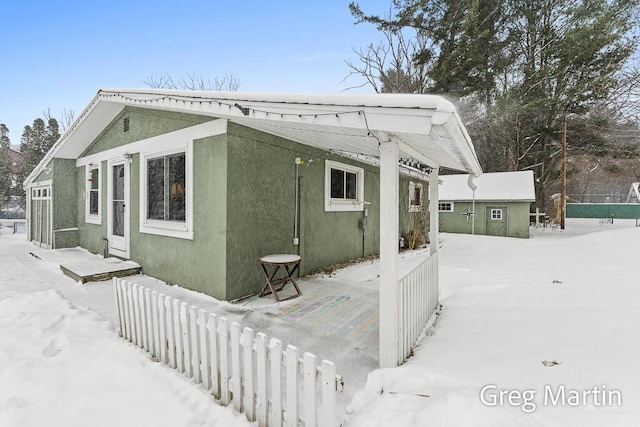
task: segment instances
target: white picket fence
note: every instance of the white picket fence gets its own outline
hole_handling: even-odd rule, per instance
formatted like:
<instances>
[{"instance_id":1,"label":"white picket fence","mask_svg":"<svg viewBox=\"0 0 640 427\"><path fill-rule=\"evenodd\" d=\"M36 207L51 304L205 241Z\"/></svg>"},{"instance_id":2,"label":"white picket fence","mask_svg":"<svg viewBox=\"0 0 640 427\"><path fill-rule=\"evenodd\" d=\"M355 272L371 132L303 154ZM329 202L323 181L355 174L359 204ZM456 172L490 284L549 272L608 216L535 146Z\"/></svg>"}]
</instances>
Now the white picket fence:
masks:
<instances>
[{"instance_id":1,"label":"white picket fence","mask_svg":"<svg viewBox=\"0 0 640 427\"><path fill-rule=\"evenodd\" d=\"M176 369L211 393L219 403L226 406L231 403L234 409L245 414L249 421L257 421L258 426L280 426L333 427L339 424L336 409L337 392L342 391L343 383L332 362L323 359L318 367L316 355L306 352L300 358L298 348L288 344L284 349L282 341L272 338L268 341L266 335L220 317L158 292L119 278L113 278L119 315L120 335L151 354L154 359Z\"/></svg>"},{"instance_id":2,"label":"white picket fence","mask_svg":"<svg viewBox=\"0 0 640 427\"><path fill-rule=\"evenodd\" d=\"M437 308L438 304L438 253L436 252L398 281L398 293L400 306L398 320L398 364L404 363L409 356L419 337Z\"/></svg>"}]
</instances>

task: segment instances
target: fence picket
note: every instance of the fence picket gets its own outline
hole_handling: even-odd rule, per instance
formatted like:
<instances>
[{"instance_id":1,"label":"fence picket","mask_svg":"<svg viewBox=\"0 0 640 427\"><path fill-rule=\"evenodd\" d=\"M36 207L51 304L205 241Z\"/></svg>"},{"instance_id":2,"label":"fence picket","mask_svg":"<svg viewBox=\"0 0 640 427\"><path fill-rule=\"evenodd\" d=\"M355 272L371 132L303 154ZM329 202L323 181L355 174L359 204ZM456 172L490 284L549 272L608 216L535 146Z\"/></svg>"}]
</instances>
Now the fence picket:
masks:
<instances>
[{"instance_id":1,"label":"fence picket","mask_svg":"<svg viewBox=\"0 0 640 427\"><path fill-rule=\"evenodd\" d=\"M114 279L113 284L121 336L144 349L158 360L199 383L226 407L230 402L237 411L244 412L248 420L256 423L259 427L288 425L296 427L301 424L307 427L334 426L337 420L336 407L336 394L341 381L336 374L334 364L324 360L318 368L316 355L304 352L303 359L299 359L299 349L289 344L284 351L281 340L271 338L267 346L267 336L260 332L256 333L250 328L241 329L240 325L165 295L122 279ZM404 291L409 300L420 298L420 287L410 287ZM414 314L422 305L410 302ZM321 411L318 406L320 397L322 401ZM412 324L405 323L404 327L411 328ZM321 394L316 391L320 382Z\"/></svg>"},{"instance_id":2,"label":"fence picket","mask_svg":"<svg viewBox=\"0 0 640 427\"><path fill-rule=\"evenodd\" d=\"M182 330L182 336L183 348L185 373L186 377L191 378L193 375L193 369L191 349L190 330L190 325L188 305L186 302L182 302L181 305L180 318Z\"/></svg>"},{"instance_id":3,"label":"fence picket","mask_svg":"<svg viewBox=\"0 0 640 427\"><path fill-rule=\"evenodd\" d=\"M206 322L206 311L200 309L198 312L199 337L200 359L200 375L203 388L206 390L210 390L210 370L208 361L210 360L208 353L209 350L207 338L208 336Z\"/></svg>"},{"instance_id":4,"label":"fence picket","mask_svg":"<svg viewBox=\"0 0 640 427\"><path fill-rule=\"evenodd\" d=\"M217 322L217 318L215 314L210 314L208 319L207 326L209 333L209 353L210 361L211 383L211 392L214 397L221 400L219 380L220 372L219 368L220 366L218 354L218 343Z\"/></svg>"},{"instance_id":5,"label":"fence picket","mask_svg":"<svg viewBox=\"0 0 640 427\"><path fill-rule=\"evenodd\" d=\"M311 353L305 352L303 356L304 394L304 422L305 427L316 427L317 408L316 399L317 399L316 392L317 364L317 357Z\"/></svg>"},{"instance_id":6,"label":"fence picket","mask_svg":"<svg viewBox=\"0 0 640 427\"><path fill-rule=\"evenodd\" d=\"M159 360L163 363L167 363L167 354L166 356L167 348L166 319L165 312L166 314L165 295L159 292L156 308L158 315L159 341Z\"/></svg>"},{"instance_id":7,"label":"fence picket","mask_svg":"<svg viewBox=\"0 0 640 427\"><path fill-rule=\"evenodd\" d=\"M177 346L175 339L175 329L173 309L173 300L170 296L166 296L165 304L166 320L168 347L167 351L168 351L169 364L173 369L177 368L176 356L176 352Z\"/></svg>"},{"instance_id":8,"label":"fence picket","mask_svg":"<svg viewBox=\"0 0 640 427\"><path fill-rule=\"evenodd\" d=\"M297 427L298 423L298 348L289 344L286 349L286 394L287 398L286 415L286 425L292 427Z\"/></svg>"},{"instance_id":9,"label":"fence picket","mask_svg":"<svg viewBox=\"0 0 640 427\"><path fill-rule=\"evenodd\" d=\"M282 386L281 382L282 352L282 343L279 339L272 338L270 341L271 378L271 409L269 415L269 426L282 426Z\"/></svg>"},{"instance_id":10,"label":"fence picket","mask_svg":"<svg viewBox=\"0 0 640 427\"><path fill-rule=\"evenodd\" d=\"M196 307L191 305L188 309L189 325L189 339L191 351L191 376L194 382L198 385L201 381L200 357L199 338L199 333L197 325Z\"/></svg>"},{"instance_id":11,"label":"fence picket","mask_svg":"<svg viewBox=\"0 0 640 427\"><path fill-rule=\"evenodd\" d=\"M146 350L155 356L154 348L155 344L153 338L154 332L154 325L152 319L151 306L152 308L151 299L151 291L147 287L144 291L145 312L146 316L146 329L147 333L146 346L147 344Z\"/></svg>"},{"instance_id":12,"label":"fence picket","mask_svg":"<svg viewBox=\"0 0 640 427\"><path fill-rule=\"evenodd\" d=\"M242 377L240 351L240 325L236 322L231 323L231 350L232 372L232 392L233 406L236 411L241 411L242 407Z\"/></svg>"},{"instance_id":13,"label":"fence picket","mask_svg":"<svg viewBox=\"0 0 640 427\"><path fill-rule=\"evenodd\" d=\"M267 393L267 371L266 369L267 353L266 335L259 331L256 336L256 362L257 380L256 389L257 393L256 406L256 417L259 427L265 427L267 423L268 400Z\"/></svg>"},{"instance_id":14,"label":"fence picket","mask_svg":"<svg viewBox=\"0 0 640 427\"><path fill-rule=\"evenodd\" d=\"M254 333L251 328L245 327L242 336L242 342L244 357L243 365L244 377L243 405L244 411L249 421L255 421L255 400L253 360L253 355Z\"/></svg>"},{"instance_id":15,"label":"fence picket","mask_svg":"<svg viewBox=\"0 0 640 427\"><path fill-rule=\"evenodd\" d=\"M228 337L227 318L221 317L218 323L218 332L220 340L219 342L220 352L220 376L221 400L223 405L227 406L230 400L229 381L230 378L229 373L228 348Z\"/></svg>"},{"instance_id":16,"label":"fence picket","mask_svg":"<svg viewBox=\"0 0 640 427\"><path fill-rule=\"evenodd\" d=\"M147 331L146 317L145 300L144 288L140 285L138 288L138 298L140 321L141 336L141 340L138 345L145 350L148 350Z\"/></svg>"},{"instance_id":17,"label":"fence picket","mask_svg":"<svg viewBox=\"0 0 640 427\"><path fill-rule=\"evenodd\" d=\"M122 294L124 315L125 325L124 329L125 337L128 341L131 341L131 324L129 302L129 295L128 290L126 285L126 281L123 280L119 282L121 294Z\"/></svg>"},{"instance_id":18,"label":"fence picket","mask_svg":"<svg viewBox=\"0 0 640 427\"><path fill-rule=\"evenodd\" d=\"M176 353L176 366L179 373L184 373L183 352L182 330L181 323L180 301L176 299L173 299L173 314L174 334Z\"/></svg>"},{"instance_id":19,"label":"fence picket","mask_svg":"<svg viewBox=\"0 0 640 427\"><path fill-rule=\"evenodd\" d=\"M153 339L152 354L155 360L159 360L160 356L160 346L159 342L160 336L159 331L158 306L158 295L157 291L151 291L151 321L153 326L152 331L153 331L152 336Z\"/></svg>"},{"instance_id":20,"label":"fence picket","mask_svg":"<svg viewBox=\"0 0 640 427\"><path fill-rule=\"evenodd\" d=\"M321 365L322 391L322 400L323 404L322 411L322 416L320 424L323 427L335 426L336 422L336 374L335 365L331 362L326 360L322 360Z\"/></svg>"}]
</instances>

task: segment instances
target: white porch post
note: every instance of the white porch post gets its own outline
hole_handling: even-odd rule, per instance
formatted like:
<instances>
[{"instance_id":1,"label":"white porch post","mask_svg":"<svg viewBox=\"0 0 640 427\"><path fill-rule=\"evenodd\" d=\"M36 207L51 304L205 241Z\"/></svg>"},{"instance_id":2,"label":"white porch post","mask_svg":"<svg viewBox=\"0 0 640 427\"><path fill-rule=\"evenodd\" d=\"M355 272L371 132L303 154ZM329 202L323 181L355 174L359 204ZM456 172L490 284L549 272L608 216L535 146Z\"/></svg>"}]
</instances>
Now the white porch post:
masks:
<instances>
[{"instance_id":1,"label":"white porch post","mask_svg":"<svg viewBox=\"0 0 640 427\"><path fill-rule=\"evenodd\" d=\"M379 363L381 368L394 367L398 365L398 311L397 264L399 239L399 172L398 168L399 148L397 141L381 142L379 149L380 153L380 265L379 340Z\"/></svg>"},{"instance_id":2,"label":"white porch post","mask_svg":"<svg viewBox=\"0 0 640 427\"><path fill-rule=\"evenodd\" d=\"M439 211L438 207L439 203L438 185L439 177L439 171L437 167L431 171L429 182L430 226L429 236L430 240L430 256L436 254L438 250L439 218ZM438 264L437 261L434 265L434 272L433 276L436 281L436 300L438 300L439 280Z\"/></svg>"}]
</instances>

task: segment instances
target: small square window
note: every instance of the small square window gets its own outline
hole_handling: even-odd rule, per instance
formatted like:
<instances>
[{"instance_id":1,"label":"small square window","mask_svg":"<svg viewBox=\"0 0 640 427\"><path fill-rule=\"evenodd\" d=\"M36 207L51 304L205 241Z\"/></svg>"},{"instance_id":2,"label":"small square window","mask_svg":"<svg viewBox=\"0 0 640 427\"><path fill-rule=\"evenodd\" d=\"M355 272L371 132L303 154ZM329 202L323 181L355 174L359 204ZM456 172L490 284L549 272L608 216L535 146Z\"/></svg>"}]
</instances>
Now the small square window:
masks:
<instances>
[{"instance_id":1,"label":"small square window","mask_svg":"<svg viewBox=\"0 0 640 427\"><path fill-rule=\"evenodd\" d=\"M327 160L325 164L325 211L363 211L364 202L364 170L361 168L332 161Z\"/></svg>"},{"instance_id":2,"label":"small square window","mask_svg":"<svg viewBox=\"0 0 640 427\"><path fill-rule=\"evenodd\" d=\"M501 209L491 209L491 219L494 220L502 220L503 218L503 210Z\"/></svg>"},{"instance_id":3,"label":"small square window","mask_svg":"<svg viewBox=\"0 0 640 427\"><path fill-rule=\"evenodd\" d=\"M438 207L439 212L454 212L454 203L452 202L439 202Z\"/></svg>"}]
</instances>

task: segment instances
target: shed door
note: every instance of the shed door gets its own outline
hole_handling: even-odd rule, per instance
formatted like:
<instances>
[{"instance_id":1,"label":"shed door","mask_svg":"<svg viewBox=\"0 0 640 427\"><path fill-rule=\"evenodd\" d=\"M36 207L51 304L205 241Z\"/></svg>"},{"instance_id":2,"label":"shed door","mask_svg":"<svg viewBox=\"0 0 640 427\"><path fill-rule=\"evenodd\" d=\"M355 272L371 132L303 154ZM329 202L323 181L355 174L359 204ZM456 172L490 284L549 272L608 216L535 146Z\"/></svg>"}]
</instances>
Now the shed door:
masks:
<instances>
[{"instance_id":1,"label":"shed door","mask_svg":"<svg viewBox=\"0 0 640 427\"><path fill-rule=\"evenodd\" d=\"M496 236L507 236L507 207L503 206L491 206L487 208L487 235Z\"/></svg>"},{"instance_id":2,"label":"shed door","mask_svg":"<svg viewBox=\"0 0 640 427\"><path fill-rule=\"evenodd\" d=\"M52 245L51 208L51 186L33 187L31 191L30 222L31 240L36 245L50 249Z\"/></svg>"}]
</instances>

